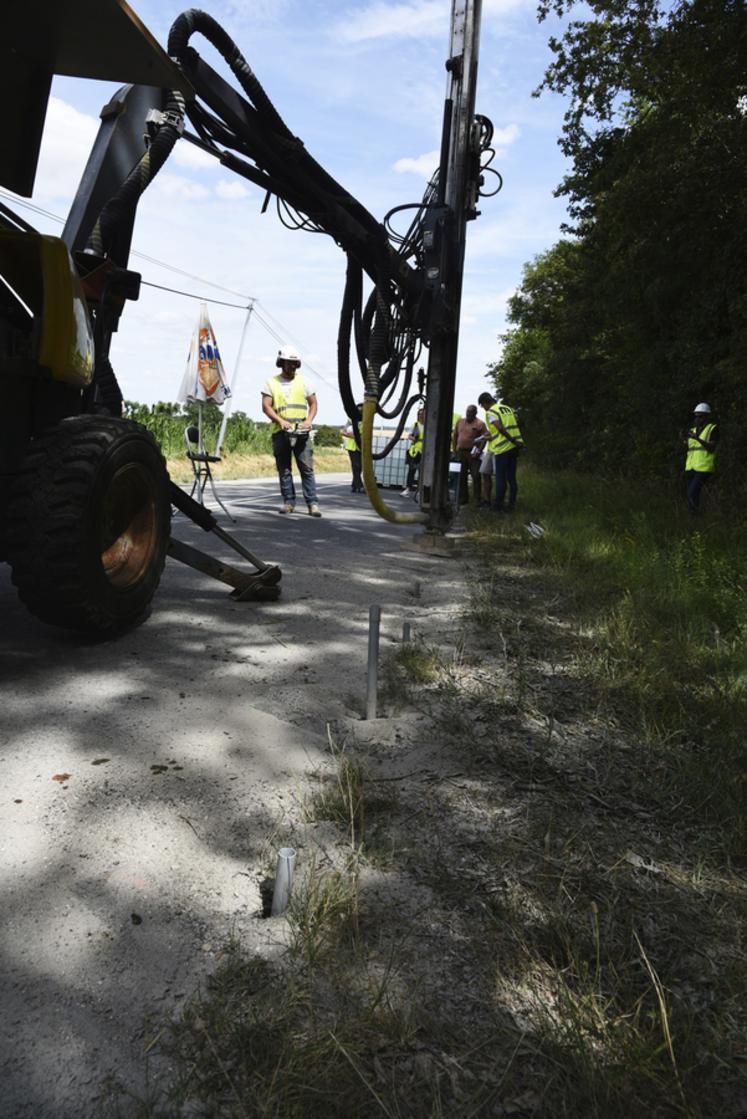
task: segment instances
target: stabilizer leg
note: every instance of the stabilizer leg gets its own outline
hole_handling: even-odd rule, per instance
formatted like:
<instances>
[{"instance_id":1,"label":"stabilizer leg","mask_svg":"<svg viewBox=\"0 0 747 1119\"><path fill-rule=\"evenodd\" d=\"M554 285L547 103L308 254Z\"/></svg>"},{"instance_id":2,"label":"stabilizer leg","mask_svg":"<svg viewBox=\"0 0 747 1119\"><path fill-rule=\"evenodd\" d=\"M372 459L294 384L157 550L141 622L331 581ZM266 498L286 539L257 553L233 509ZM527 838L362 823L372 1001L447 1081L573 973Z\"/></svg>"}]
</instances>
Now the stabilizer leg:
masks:
<instances>
[{"instance_id":1,"label":"stabilizer leg","mask_svg":"<svg viewBox=\"0 0 747 1119\"><path fill-rule=\"evenodd\" d=\"M256 574L248 574L205 554L192 546L171 538L168 548L168 555L234 588L233 596L239 600L278 598L280 593L279 583L282 577L281 569L276 565L266 564L221 527L211 512L171 482L169 495L172 504L181 512L206 532L210 531L256 568Z\"/></svg>"}]
</instances>

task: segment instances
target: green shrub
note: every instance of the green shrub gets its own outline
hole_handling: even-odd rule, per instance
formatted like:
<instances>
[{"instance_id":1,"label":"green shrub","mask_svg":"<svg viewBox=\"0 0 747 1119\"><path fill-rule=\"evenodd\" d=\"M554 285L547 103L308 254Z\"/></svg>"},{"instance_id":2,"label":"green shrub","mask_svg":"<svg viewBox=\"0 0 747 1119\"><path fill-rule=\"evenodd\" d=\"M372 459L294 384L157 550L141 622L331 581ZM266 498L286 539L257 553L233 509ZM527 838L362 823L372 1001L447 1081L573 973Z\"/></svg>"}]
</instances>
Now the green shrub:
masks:
<instances>
[{"instance_id":1,"label":"green shrub","mask_svg":"<svg viewBox=\"0 0 747 1119\"><path fill-rule=\"evenodd\" d=\"M198 409L196 405L183 405L176 403L164 402L148 405L132 401L125 401L125 416L142 424L155 436L166 458L177 457L185 453L185 427L198 424ZM229 454L269 453L271 449L270 423L254 421L243 412L237 411L230 415L227 425L222 449ZM202 424L204 444L210 453L215 448L223 416L222 410L213 405L204 407Z\"/></svg>"}]
</instances>

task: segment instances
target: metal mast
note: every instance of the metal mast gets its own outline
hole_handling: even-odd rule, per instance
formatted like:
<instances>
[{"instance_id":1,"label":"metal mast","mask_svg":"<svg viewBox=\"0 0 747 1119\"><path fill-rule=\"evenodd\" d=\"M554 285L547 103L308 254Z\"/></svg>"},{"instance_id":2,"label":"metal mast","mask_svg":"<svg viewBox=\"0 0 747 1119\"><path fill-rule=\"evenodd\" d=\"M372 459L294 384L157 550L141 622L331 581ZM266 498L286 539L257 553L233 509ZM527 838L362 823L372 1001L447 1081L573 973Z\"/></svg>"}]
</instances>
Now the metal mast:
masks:
<instances>
[{"instance_id":1,"label":"metal mast","mask_svg":"<svg viewBox=\"0 0 747 1119\"><path fill-rule=\"evenodd\" d=\"M422 506L429 514L428 528L443 532L450 523L453 513L449 500L448 479L465 246L466 222L477 216L475 207L479 186L479 146L474 118L482 0L452 0L450 51L446 66L448 73L441 150L438 203L430 237L430 259L426 263L426 276L434 291L436 314L428 364L424 447L422 463Z\"/></svg>"}]
</instances>

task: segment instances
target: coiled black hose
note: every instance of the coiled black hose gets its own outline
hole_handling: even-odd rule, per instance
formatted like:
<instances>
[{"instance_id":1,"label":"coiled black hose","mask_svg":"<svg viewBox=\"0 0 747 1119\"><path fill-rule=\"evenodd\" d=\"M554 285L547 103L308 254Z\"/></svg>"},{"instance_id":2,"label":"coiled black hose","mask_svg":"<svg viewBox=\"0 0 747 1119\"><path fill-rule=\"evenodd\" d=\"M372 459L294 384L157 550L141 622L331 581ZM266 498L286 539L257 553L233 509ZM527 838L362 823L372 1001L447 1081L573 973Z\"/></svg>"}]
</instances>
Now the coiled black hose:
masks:
<instances>
[{"instance_id":1,"label":"coiled black hose","mask_svg":"<svg viewBox=\"0 0 747 1119\"><path fill-rule=\"evenodd\" d=\"M185 101L181 93L177 91L170 91L164 108L165 120L160 125L148 148L120 187L104 206L92 230L87 247L97 255L110 257L115 263L124 264L122 256L118 251L118 233L126 230L127 246L134 216L140 197L159 171L172 151L181 133L183 126Z\"/></svg>"}]
</instances>

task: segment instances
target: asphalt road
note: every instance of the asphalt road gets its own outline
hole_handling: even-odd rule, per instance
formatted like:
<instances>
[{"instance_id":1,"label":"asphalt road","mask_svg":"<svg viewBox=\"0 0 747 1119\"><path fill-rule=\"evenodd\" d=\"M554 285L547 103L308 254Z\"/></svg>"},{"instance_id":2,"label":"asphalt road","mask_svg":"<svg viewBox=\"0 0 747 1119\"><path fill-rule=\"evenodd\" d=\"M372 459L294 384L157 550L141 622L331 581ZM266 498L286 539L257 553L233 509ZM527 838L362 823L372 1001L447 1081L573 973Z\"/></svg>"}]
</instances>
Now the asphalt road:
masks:
<instances>
[{"instance_id":1,"label":"asphalt road","mask_svg":"<svg viewBox=\"0 0 747 1119\"><path fill-rule=\"evenodd\" d=\"M319 477L322 518L279 516L275 479L220 484L219 491L239 525L223 524L257 554L283 567L282 598L274 603L236 603L223 586L169 559L150 619L114 641L98 642L47 627L30 617L15 597L8 568L0 564L0 761L4 778L0 800L0 888L2 892L0 1060L3 1116L38 1118L96 1115L103 1077L112 1076L136 1092L143 1092L145 1020L179 1004L214 966L215 952L232 932L256 952L282 951L283 936L277 922L259 920L258 879L297 817L302 775L328 762L326 726L330 720L359 718L364 711L368 606L383 605L382 654L399 638L404 620L420 630L449 597L455 565L400 548L417 530L383 523L343 476ZM213 539L177 517L173 534L214 553ZM396 493L388 498L402 508L415 508ZM232 559L221 545L215 554Z\"/></svg>"}]
</instances>

